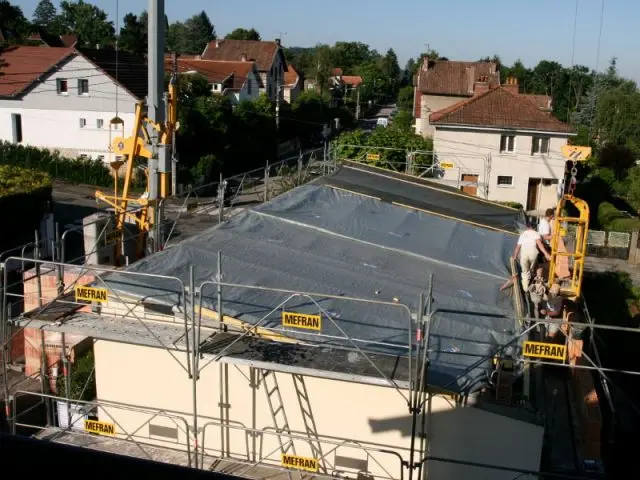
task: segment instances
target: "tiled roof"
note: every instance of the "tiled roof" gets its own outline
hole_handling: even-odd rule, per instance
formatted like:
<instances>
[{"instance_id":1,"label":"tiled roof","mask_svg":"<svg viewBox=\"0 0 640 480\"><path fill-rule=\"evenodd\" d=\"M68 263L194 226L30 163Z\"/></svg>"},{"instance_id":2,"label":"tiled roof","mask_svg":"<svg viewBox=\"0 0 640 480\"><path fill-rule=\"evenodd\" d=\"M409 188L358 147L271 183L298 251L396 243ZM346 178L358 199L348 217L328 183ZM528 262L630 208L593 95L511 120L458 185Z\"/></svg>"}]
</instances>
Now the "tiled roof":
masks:
<instances>
[{"instance_id":1,"label":"tiled roof","mask_svg":"<svg viewBox=\"0 0 640 480\"><path fill-rule=\"evenodd\" d=\"M218 61L184 58L178 58L178 71L183 73L190 72L196 72L207 78L210 83L223 83L226 81L230 82L229 88L241 89L245 82L250 72L255 68L255 63L248 61ZM165 68L168 72L172 67L172 59L169 57L165 57Z\"/></svg>"},{"instance_id":2,"label":"tiled roof","mask_svg":"<svg viewBox=\"0 0 640 480\"><path fill-rule=\"evenodd\" d=\"M73 34L69 34L65 35L62 35L59 37L63 45L67 47L73 47L77 44L78 40L77 36Z\"/></svg>"},{"instance_id":3,"label":"tiled roof","mask_svg":"<svg viewBox=\"0 0 640 480\"><path fill-rule=\"evenodd\" d=\"M74 47L77 43L77 36L72 34L58 36L52 35L42 34L37 32L31 34L27 39L28 41L33 42L40 42L44 45L51 47L65 47L69 48Z\"/></svg>"},{"instance_id":4,"label":"tiled roof","mask_svg":"<svg viewBox=\"0 0 640 480\"><path fill-rule=\"evenodd\" d=\"M357 87L363 83L363 81L362 77L358 76L342 76L341 80L346 84L353 87Z\"/></svg>"},{"instance_id":5,"label":"tiled roof","mask_svg":"<svg viewBox=\"0 0 640 480\"><path fill-rule=\"evenodd\" d=\"M468 100L464 100L442 110L432 113L429 122L435 126L444 125L479 126L484 127L534 130L564 133L572 133L570 126L558 120L549 114L542 111L527 97L511 91L505 87L498 87L476 96Z\"/></svg>"},{"instance_id":6,"label":"tiled roof","mask_svg":"<svg viewBox=\"0 0 640 480\"><path fill-rule=\"evenodd\" d=\"M552 99L549 95L527 94L523 94L523 96L533 102L538 108L542 110L549 111L552 109L551 105Z\"/></svg>"},{"instance_id":7,"label":"tiled roof","mask_svg":"<svg viewBox=\"0 0 640 480\"><path fill-rule=\"evenodd\" d=\"M286 73L285 71L284 80L285 86L289 85L291 86L297 83L299 79L299 75L298 73L291 64L288 64L288 69Z\"/></svg>"},{"instance_id":8,"label":"tiled roof","mask_svg":"<svg viewBox=\"0 0 640 480\"><path fill-rule=\"evenodd\" d=\"M122 51L118 52L117 61L117 76L116 73L116 52L112 50L100 50L80 48L76 50L101 70L113 80L117 80L119 84L135 97L141 100L146 97L148 89L148 70L145 60L133 54Z\"/></svg>"},{"instance_id":9,"label":"tiled roof","mask_svg":"<svg viewBox=\"0 0 640 480\"><path fill-rule=\"evenodd\" d=\"M6 47L0 54L0 97L12 97L22 93L57 65L74 54L74 50L70 48L45 48L33 46Z\"/></svg>"},{"instance_id":10,"label":"tiled roof","mask_svg":"<svg viewBox=\"0 0 640 480\"><path fill-rule=\"evenodd\" d=\"M271 69L275 56L278 51L284 56L280 48L279 44L274 41L258 41L222 39L224 40L214 40L209 43L202 54L202 60L235 61L241 61L244 55L247 60L255 61L258 71L268 71Z\"/></svg>"},{"instance_id":11,"label":"tiled roof","mask_svg":"<svg viewBox=\"0 0 640 480\"><path fill-rule=\"evenodd\" d=\"M492 87L500 85L500 78L496 63L490 62L465 62L442 60L425 60L418 74L418 88L421 93L435 95L468 96L472 96L475 82L485 78Z\"/></svg>"}]
</instances>

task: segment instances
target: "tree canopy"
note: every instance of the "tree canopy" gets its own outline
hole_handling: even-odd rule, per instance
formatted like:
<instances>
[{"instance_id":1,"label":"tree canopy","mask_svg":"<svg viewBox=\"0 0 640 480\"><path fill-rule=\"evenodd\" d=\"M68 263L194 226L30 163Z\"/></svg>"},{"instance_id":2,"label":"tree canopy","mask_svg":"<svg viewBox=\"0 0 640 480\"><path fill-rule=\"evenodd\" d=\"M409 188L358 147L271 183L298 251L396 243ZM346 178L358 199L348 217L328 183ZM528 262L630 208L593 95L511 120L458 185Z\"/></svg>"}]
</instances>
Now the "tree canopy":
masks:
<instances>
[{"instance_id":1,"label":"tree canopy","mask_svg":"<svg viewBox=\"0 0 640 480\"><path fill-rule=\"evenodd\" d=\"M253 28L249 29L241 28L237 28L225 36L226 39L239 40L245 40L260 41L261 37L259 33Z\"/></svg>"},{"instance_id":2,"label":"tree canopy","mask_svg":"<svg viewBox=\"0 0 640 480\"><path fill-rule=\"evenodd\" d=\"M106 12L95 6L82 0L76 2L66 1L61 1L60 8L60 13L58 20L62 33L74 33L78 38L78 44L86 47L95 48L102 48L113 45L115 40L115 31L113 22L109 21Z\"/></svg>"}]
</instances>

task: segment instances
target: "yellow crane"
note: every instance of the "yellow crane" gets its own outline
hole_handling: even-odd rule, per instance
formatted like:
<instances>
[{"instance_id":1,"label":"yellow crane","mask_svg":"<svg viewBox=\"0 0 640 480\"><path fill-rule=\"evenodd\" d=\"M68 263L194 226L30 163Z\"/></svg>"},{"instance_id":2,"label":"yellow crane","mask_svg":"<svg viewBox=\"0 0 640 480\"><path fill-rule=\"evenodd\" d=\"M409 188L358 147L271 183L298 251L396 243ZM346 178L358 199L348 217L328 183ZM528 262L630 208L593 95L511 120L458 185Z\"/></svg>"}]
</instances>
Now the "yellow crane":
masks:
<instances>
[{"instance_id":1,"label":"yellow crane","mask_svg":"<svg viewBox=\"0 0 640 480\"><path fill-rule=\"evenodd\" d=\"M129 196L134 173L134 168L138 158L150 159L153 155L149 128L154 129L158 134L158 144L162 146L172 145L175 133L179 127L177 116L178 86L177 59L174 55L173 64L173 70L169 83L167 97L167 112L165 122L160 124L154 122L146 116L145 101L137 102L135 109L135 116L132 136L125 138L120 137L113 139L111 147L113 152L117 155L121 156L126 163L126 170L123 181L123 187L119 195L117 187L118 183L117 169L115 173L115 187L114 195L107 195L101 191L96 191L95 195L97 199L111 206L115 211L115 225L112 239L116 240L116 264L120 264L120 259L124 255L123 238L125 224L127 217L137 224L139 231L137 241L136 251L139 258L144 255L147 236L155 221L155 210L158 201L171 195L171 174L166 172L159 172L159 179L158 200L149 201L145 195L138 197ZM145 172L146 178L146 193L150 192L151 173L148 168Z\"/></svg>"},{"instance_id":2,"label":"yellow crane","mask_svg":"<svg viewBox=\"0 0 640 480\"><path fill-rule=\"evenodd\" d=\"M587 160L591 154L591 147L565 145L562 149L563 156L571 163L571 175L567 193L561 197L556 207L555 216L556 226L553 230L551 242L551 255L548 282L549 287L556 282L557 261L558 257L567 257L573 260L573 267L569 278L560 283L562 295L574 301L580 299L584 270L584 265L587 249L588 230L590 213L588 205L585 201L574 196L577 171L576 166L578 162ZM564 223L568 228L575 227L575 245L571 252L560 248L560 238L566 234L566 229L560 226ZM566 207L571 204L579 214L576 216L569 216Z\"/></svg>"}]
</instances>

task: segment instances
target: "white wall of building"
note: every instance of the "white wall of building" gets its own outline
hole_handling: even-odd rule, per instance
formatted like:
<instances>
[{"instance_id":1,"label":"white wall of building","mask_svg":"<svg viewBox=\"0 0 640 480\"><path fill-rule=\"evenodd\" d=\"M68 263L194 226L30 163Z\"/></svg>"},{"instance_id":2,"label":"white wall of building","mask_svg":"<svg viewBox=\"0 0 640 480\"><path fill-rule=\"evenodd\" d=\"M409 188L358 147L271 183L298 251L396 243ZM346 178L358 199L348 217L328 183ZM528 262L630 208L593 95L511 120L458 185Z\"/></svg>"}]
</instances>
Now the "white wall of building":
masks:
<instances>
[{"instance_id":1,"label":"white wall of building","mask_svg":"<svg viewBox=\"0 0 640 480\"><path fill-rule=\"evenodd\" d=\"M401 467L397 456L377 451L383 449L397 452L403 460L407 460L411 436L411 419L405 399L394 388L304 376L304 381L310 401L309 408L316 425L314 445L322 450L328 471L342 471L354 479L358 473L338 465L336 455L367 462L367 471L377 478L400 478ZM205 428L205 438L198 440L208 454L219 456L222 449L222 439L228 435L227 455L238 460L251 460L255 451L242 426L260 430L257 440L258 458L264 463L280 465L280 450L276 435L269 435L274 426L263 385L254 390L251 386L251 372L248 366L213 362L202 371L198 385L198 425ZM434 396L431 405L430 436L434 455L457 459L480 459L484 462L519 468L536 470L539 466L542 438L542 428L486 412L477 408L462 408L446 397ZM176 415L192 424L192 384L186 372L166 350L99 340L94 344L98 401L118 402L181 413ZM175 420L166 416L153 417L154 412L135 411L112 407L100 413L99 419L110 422L117 421L118 429L124 428L128 434L139 428L135 438L139 442L185 448L186 434L181 430L177 432L177 441L168 443L150 435L149 424L176 428ZM291 374L277 373L276 377L290 428L306 436L307 431ZM439 473L428 478L512 479L515 474L440 463L428 466ZM365 446L378 445L365 450L351 446L337 446L329 440L329 436L360 442ZM295 440L296 455L315 457L308 440ZM239 428L226 429L220 426L221 404L227 404L228 423ZM227 374L228 396L221 394L220 379ZM176 358L184 363L184 353L176 353ZM205 357L200 363L203 367L209 359Z\"/></svg>"},{"instance_id":2,"label":"white wall of building","mask_svg":"<svg viewBox=\"0 0 640 480\"><path fill-rule=\"evenodd\" d=\"M116 83L82 56L76 56L42 81L25 95L16 99L0 99L0 140L14 142L12 120L12 113L21 115L22 133L22 144L60 150L63 154L72 156L85 155L93 157L104 156L107 161L110 137L109 131L110 121L116 114L124 120L124 134L129 136L133 123L136 99L122 87L118 87L116 96ZM89 92L85 94L78 94L78 79L88 79ZM67 94L60 94L57 90L57 79L65 79L67 83ZM122 131L112 131L112 137L122 136ZM81 127L81 119L85 119L86 125ZM102 120L102 126L99 126L98 120Z\"/></svg>"},{"instance_id":3,"label":"white wall of building","mask_svg":"<svg viewBox=\"0 0 640 480\"><path fill-rule=\"evenodd\" d=\"M498 131L437 127L434 138L434 147L439 161L454 165L446 170L442 181L455 186L465 174L478 175L478 196L496 201L511 201L526 205L529 182L529 178L544 179L555 182L563 180L565 161L560 148L567 143L567 135L526 132ZM544 136L549 137L549 154L531 154L533 137ZM500 153L500 140L502 134L515 135L514 152ZM554 187L548 190L541 201L553 205L557 199L551 191L556 189ZM512 177L512 185L498 185L498 177Z\"/></svg>"},{"instance_id":4,"label":"white wall of building","mask_svg":"<svg viewBox=\"0 0 640 480\"><path fill-rule=\"evenodd\" d=\"M422 94L420 97L420 118L416 118L415 133L424 137L433 137L435 132L434 127L430 124L429 119L431 114L437 111L451 106L463 100L468 100L469 97L430 95Z\"/></svg>"}]
</instances>

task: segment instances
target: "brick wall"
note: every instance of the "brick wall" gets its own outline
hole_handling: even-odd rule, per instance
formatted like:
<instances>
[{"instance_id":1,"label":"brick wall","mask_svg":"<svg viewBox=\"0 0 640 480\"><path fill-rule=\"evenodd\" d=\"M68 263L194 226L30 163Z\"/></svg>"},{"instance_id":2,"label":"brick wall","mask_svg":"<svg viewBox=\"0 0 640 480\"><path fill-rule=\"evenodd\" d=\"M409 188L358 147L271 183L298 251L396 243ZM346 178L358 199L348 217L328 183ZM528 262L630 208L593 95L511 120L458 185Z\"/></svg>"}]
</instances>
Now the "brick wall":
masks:
<instances>
[{"instance_id":1,"label":"brick wall","mask_svg":"<svg viewBox=\"0 0 640 480\"><path fill-rule=\"evenodd\" d=\"M53 300L57 295L57 274L54 268L50 265L46 264L41 265L40 283L42 303L45 304ZM24 311L28 312L38 307L38 282L35 276L35 268L24 272L23 276L24 294ZM64 273L65 291L69 291L74 287L69 287L75 282L79 285L87 285L95 280L95 275L90 272L84 272L79 268L66 267Z\"/></svg>"}]
</instances>

